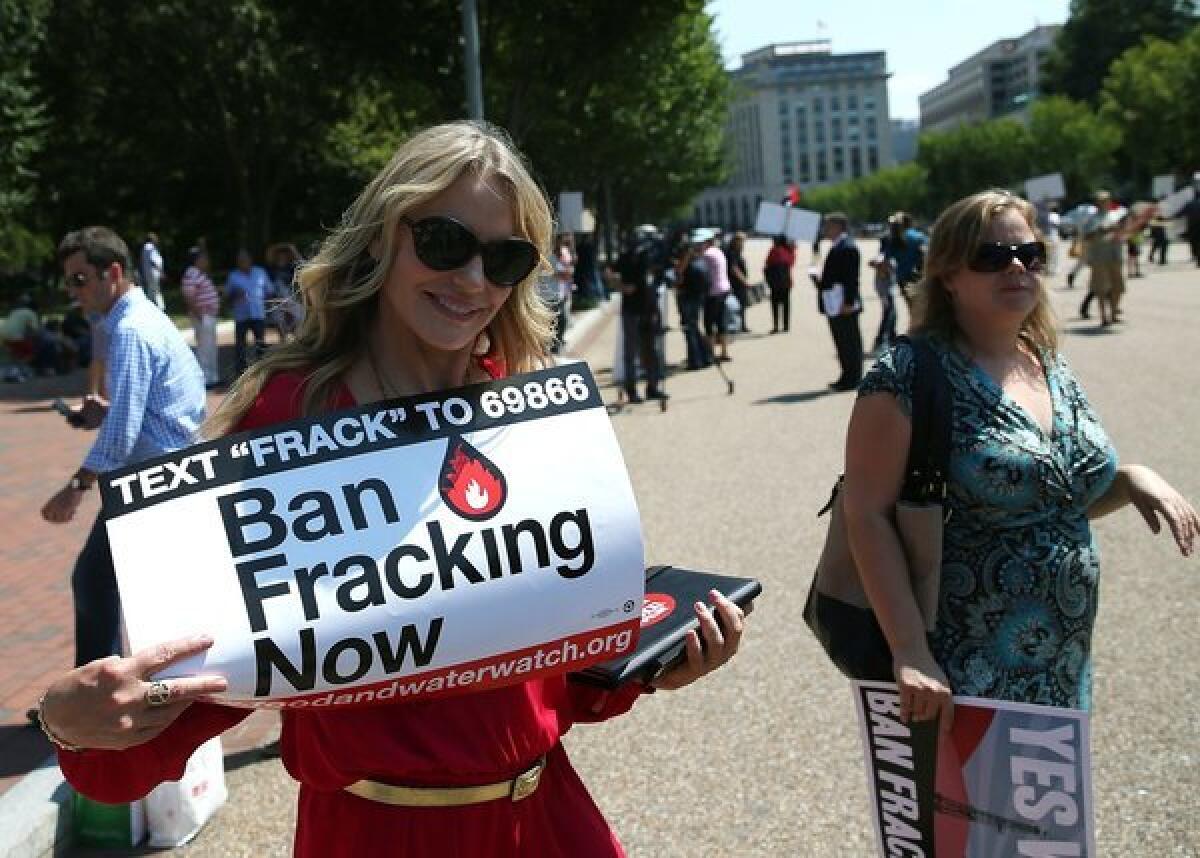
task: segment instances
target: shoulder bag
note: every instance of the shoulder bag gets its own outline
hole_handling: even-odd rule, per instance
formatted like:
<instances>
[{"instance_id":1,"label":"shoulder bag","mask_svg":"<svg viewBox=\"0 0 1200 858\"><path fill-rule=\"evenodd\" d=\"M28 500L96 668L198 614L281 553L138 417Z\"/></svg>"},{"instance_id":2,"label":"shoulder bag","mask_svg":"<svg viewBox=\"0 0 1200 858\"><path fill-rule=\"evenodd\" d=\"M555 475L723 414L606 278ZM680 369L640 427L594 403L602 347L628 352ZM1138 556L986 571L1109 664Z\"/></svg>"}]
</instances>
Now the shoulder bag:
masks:
<instances>
[{"instance_id":1,"label":"shoulder bag","mask_svg":"<svg viewBox=\"0 0 1200 858\"><path fill-rule=\"evenodd\" d=\"M936 353L924 338L899 337L898 342L908 342L914 353L915 375L912 400L912 431L903 487L895 508L893 522L899 535L911 579L911 585L928 632L935 627L942 552L942 533L951 430L951 394ZM839 671L851 679L892 681L894 673L890 649L867 598L849 545L841 492L843 477L837 478L830 500L818 514L831 513L826 539L804 609L805 621Z\"/></svg>"}]
</instances>

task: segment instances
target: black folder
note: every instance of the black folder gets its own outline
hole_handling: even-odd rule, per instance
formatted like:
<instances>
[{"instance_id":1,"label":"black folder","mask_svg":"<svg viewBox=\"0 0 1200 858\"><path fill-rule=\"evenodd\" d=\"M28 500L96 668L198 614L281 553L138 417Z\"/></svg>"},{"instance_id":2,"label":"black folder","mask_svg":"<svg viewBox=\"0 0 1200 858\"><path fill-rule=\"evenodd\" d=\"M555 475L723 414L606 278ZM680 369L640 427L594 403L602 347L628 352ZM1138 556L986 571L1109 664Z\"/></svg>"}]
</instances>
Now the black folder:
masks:
<instances>
[{"instance_id":1,"label":"black folder","mask_svg":"<svg viewBox=\"0 0 1200 858\"><path fill-rule=\"evenodd\" d=\"M571 680L610 689L634 680L647 683L685 656L685 640L688 631L700 628L693 606L698 600L711 608L709 591L715 589L743 608L761 593L761 583L755 579L733 577L664 565L647 567L643 619L637 646L634 652L569 675Z\"/></svg>"}]
</instances>

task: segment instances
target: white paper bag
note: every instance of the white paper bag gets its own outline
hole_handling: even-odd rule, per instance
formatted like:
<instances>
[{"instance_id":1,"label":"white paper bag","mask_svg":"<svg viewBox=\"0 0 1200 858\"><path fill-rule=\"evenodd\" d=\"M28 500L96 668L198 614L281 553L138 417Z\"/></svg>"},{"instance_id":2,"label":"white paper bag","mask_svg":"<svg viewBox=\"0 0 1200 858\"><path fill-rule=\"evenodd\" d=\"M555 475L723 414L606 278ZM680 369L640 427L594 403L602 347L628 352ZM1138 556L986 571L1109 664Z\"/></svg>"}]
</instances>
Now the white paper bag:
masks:
<instances>
[{"instance_id":1,"label":"white paper bag","mask_svg":"<svg viewBox=\"0 0 1200 858\"><path fill-rule=\"evenodd\" d=\"M220 737L215 737L199 747L189 759L182 780L165 782L154 789L144 800L149 847L158 849L171 848L184 844L194 837L213 814L226 801L228 794L224 778L223 755Z\"/></svg>"}]
</instances>

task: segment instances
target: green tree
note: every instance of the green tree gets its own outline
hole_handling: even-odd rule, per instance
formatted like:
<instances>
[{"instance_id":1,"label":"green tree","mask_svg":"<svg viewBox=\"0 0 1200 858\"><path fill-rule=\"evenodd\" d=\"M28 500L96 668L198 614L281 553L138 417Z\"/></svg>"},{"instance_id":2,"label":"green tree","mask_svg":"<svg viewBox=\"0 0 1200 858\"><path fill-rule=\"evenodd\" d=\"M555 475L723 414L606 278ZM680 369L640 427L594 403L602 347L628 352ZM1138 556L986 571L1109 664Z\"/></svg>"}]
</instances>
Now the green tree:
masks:
<instances>
[{"instance_id":1,"label":"green tree","mask_svg":"<svg viewBox=\"0 0 1200 858\"><path fill-rule=\"evenodd\" d=\"M834 185L814 188L805 193L804 206L821 212L842 211L853 220L861 222L882 222L895 211L924 212L928 176L923 168L915 163L908 163L882 169L868 176Z\"/></svg>"},{"instance_id":2,"label":"green tree","mask_svg":"<svg viewBox=\"0 0 1200 858\"><path fill-rule=\"evenodd\" d=\"M148 5L81 0L51 5L46 41L37 66L53 125L38 165L49 180L39 202L51 233L87 222L109 222L132 239L153 226L165 235L169 260L201 234L208 236L221 264L242 242L255 251L272 239L317 237L407 135L420 126L465 115L459 5L431 0L340 2L333 0L164 0ZM511 0L479 0L486 114L508 129L548 190L583 189L594 204L606 182L620 217L657 217L684 203L695 190L720 178L726 83L704 0L666 0L662 3Z\"/></svg>"},{"instance_id":3,"label":"green tree","mask_svg":"<svg viewBox=\"0 0 1200 858\"><path fill-rule=\"evenodd\" d=\"M1128 51L1113 63L1105 80L1100 100L1102 115L1120 129L1124 139L1121 160L1125 172L1138 182L1139 188L1144 192L1150 176L1166 173L1189 175L1200 166L1200 142L1196 134L1200 119L1200 27L1196 27L1177 44L1154 38Z\"/></svg>"},{"instance_id":4,"label":"green tree","mask_svg":"<svg viewBox=\"0 0 1200 858\"><path fill-rule=\"evenodd\" d=\"M728 107L728 82L704 0L667 0L653 4L626 0L602 4L581 0L547 4L533 0L488 0L479 4L486 114L511 132L551 194L563 189L584 190L590 204L605 200L607 187L617 221L626 223L669 216L686 204L698 190L721 179L724 159L722 130Z\"/></svg>"},{"instance_id":5,"label":"green tree","mask_svg":"<svg viewBox=\"0 0 1200 858\"><path fill-rule=\"evenodd\" d=\"M45 141L46 118L41 96L33 74L33 61L44 37L44 20L49 0L0 0L0 272L21 270L48 251L48 243L33 227L34 207L37 175L33 167L34 160Z\"/></svg>"},{"instance_id":6,"label":"green tree","mask_svg":"<svg viewBox=\"0 0 1200 858\"><path fill-rule=\"evenodd\" d=\"M938 212L959 198L990 187L1016 187L1031 174L1033 139L1030 129L1020 122L1012 119L1000 119L973 125L963 125L949 131L927 133L919 136L917 162L928 175L926 204L929 212Z\"/></svg>"},{"instance_id":7,"label":"green tree","mask_svg":"<svg viewBox=\"0 0 1200 858\"><path fill-rule=\"evenodd\" d=\"M1115 123L1099 115L1086 104L1058 96L1040 98L1032 107L1030 123L1031 147L1029 175L1059 172L1063 175L1068 199L1080 199L1098 187L1110 183L1117 150L1121 144L1121 132Z\"/></svg>"},{"instance_id":8,"label":"green tree","mask_svg":"<svg viewBox=\"0 0 1200 858\"><path fill-rule=\"evenodd\" d=\"M1069 16L1044 67L1044 91L1094 103L1097 99L1105 73L1116 58L1149 36L1175 41L1191 28L1197 21L1197 0L1071 0Z\"/></svg>"},{"instance_id":9,"label":"green tree","mask_svg":"<svg viewBox=\"0 0 1200 858\"><path fill-rule=\"evenodd\" d=\"M223 262L243 243L256 252L275 238L312 236L334 219L369 171L381 138L395 140L400 120L418 124L459 109L459 101L447 106L430 82L445 78L435 57L446 57L457 28L456 13L433 0L403 4L413 19L405 30L392 12L373 30L349 31L363 4L287 3L282 0L219 0L202 6L185 0L167 0L151 5L83 1L54 4L41 71L50 93L55 132L45 157L45 172L58 180L47 203L58 231L85 221L112 223L131 239L150 227L174 237L173 259L198 235L208 235ZM411 37L382 61L386 43L376 31L390 28ZM353 50L354 32L363 32L363 51Z\"/></svg>"}]
</instances>

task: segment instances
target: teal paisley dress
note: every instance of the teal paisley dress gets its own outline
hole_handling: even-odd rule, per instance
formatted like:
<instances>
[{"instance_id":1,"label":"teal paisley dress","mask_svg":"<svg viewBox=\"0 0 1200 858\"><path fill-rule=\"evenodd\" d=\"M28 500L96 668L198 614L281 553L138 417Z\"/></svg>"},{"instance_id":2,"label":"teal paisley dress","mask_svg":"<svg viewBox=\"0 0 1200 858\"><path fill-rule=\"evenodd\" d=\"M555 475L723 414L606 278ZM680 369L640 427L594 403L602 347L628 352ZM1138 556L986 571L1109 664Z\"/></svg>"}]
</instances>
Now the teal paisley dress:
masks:
<instances>
[{"instance_id":1,"label":"teal paisley dress","mask_svg":"<svg viewBox=\"0 0 1200 858\"><path fill-rule=\"evenodd\" d=\"M1116 473L1117 456L1078 382L1060 355L1042 356L1053 405L1053 430L1048 434L980 368L942 340L931 340L954 396L950 472L937 626L931 638L932 650L956 694L1083 709L1090 709L1092 632L1097 610L1099 559L1086 511L1107 489ZM860 384L859 396L882 392L896 396L904 412L910 414L915 365L911 348L901 342L882 355Z\"/></svg>"}]
</instances>

